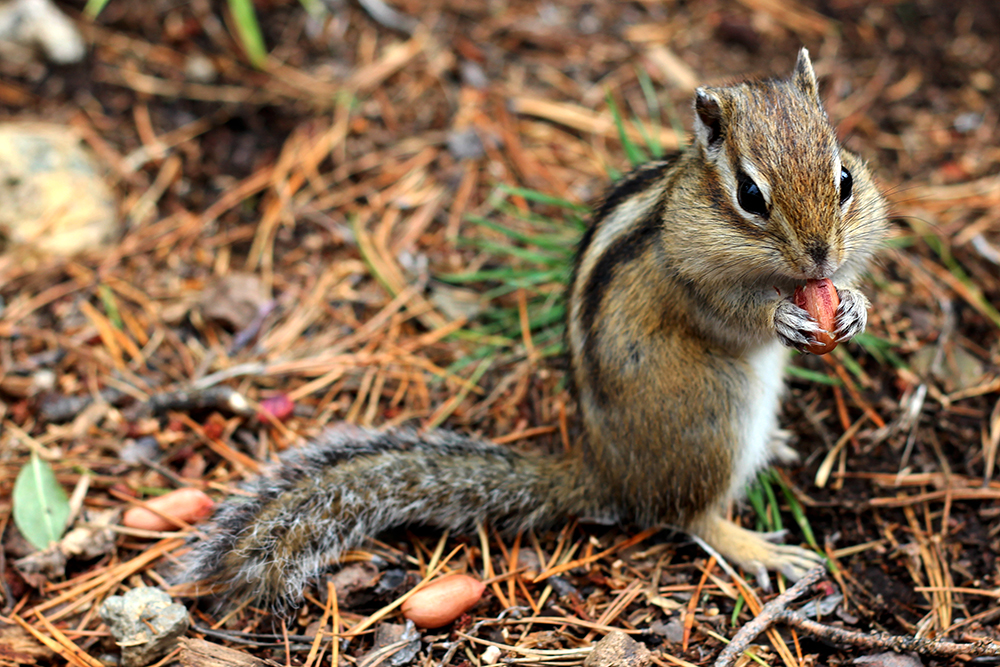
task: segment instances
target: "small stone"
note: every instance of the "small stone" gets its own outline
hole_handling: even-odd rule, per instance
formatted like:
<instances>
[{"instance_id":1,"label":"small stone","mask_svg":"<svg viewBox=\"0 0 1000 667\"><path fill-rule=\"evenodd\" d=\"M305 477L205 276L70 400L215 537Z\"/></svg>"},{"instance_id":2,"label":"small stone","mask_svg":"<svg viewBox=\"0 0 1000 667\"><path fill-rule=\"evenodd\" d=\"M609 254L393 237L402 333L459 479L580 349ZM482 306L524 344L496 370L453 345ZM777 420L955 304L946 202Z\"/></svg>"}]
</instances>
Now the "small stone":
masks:
<instances>
[{"instance_id":1,"label":"small stone","mask_svg":"<svg viewBox=\"0 0 1000 667\"><path fill-rule=\"evenodd\" d=\"M450 319L457 319L463 317L472 320L486 309L487 303L480 291L457 287L438 282L428 286L430 299L433 304Z\"/></svg>"},{"instance_id":2,"label":"small stone","mask_svg":"<svg viewBox=\"0 0 1000 667\"><path fill-rule=\"evenodd\" d=\"M60 549L69 556L81 559L93 559L107 554L114 550L117 534L109 527L114 524L118 516L118 510L114 509L98 510L83 508L81 517L76 526L69 531L60 541Z\"/></svg>"},{"instance_id":3,"label":"small stone","mask_svg":"<svg viewBox=\"0 0 1000 667\"><path fill-rule=\"evenodd\" d=\"M463 85L470 86L478 90L485 90L489 85L489 80L483 68L477 63L472 61L466 60L461 63L460 70Z\"/></svg>"},{"instance_id":4,"label":"small stone","mask_svg":"<svg viewBox=\"0 0 1000 667\"><path fill-rule=\"evenodd\" d=\"M477 132L474 128L467 128L460 131L453 131L448 135L447 142L449 151L456 160L471 159L477 159L481 157L485 154L485 150Z\"/></svg>"},{"instance_id":5,"label":"small stone","mask_svg":"<svg viewBox=\"0 0 1000 667\"><path fill-rule=\"evenodd\" d=\"M496 664L499 660L502 654L501 648L491 644L483 653L481 657L483 663L489 665Z\"/></svg>"},{"instance_id":6,"label":"small stone","mask_svg":"<svg viewBox=\"0 0 1000 667\"><path fill-rule=\"evenodd\" d=\"M13 0L0 5L0 43L7 42L40 47L49 61L58 64L80 62L86 53L86 47L82 36L74 23L49 0Z\"/></svg>"},{"instance_id":7,"label":"small stone","mask_svg":"<svg viewBox=\"0 0 1000 667\"><path fill-rule=\"evenodd\" d=\"M955 118L954 125L955 130L964 134L972 132L976 130L981 126L984 119L984 115L973 112L966 112L960 114Z\"/></svg>"},{"instance_id":8,"label":"small stone","mask_svg":"<svg viewBox=\"0 0 1000 667\"><path fill-rule=\"evenodd\" d=\"M192 54L187 57L184 68L185 76L189 81L208 84L214 82L218 76L218 72L212 60L203 54Z\"/></svg>"},{"instance_id":9,"label":"small stone","mask_svg":"<svg viewBox=\"0 0 1000 667\"><path fill-rule=\"evenodd\" d=\"M247 328L269 301L262 282L256 274L234 272L217 278L207 285L198 298L199 303L206 318L223 323L238 331Z\"/></svg>"},{"instance_id":10,"label":"small stone","mask_svg":"<svg viewBox=\"0 0 1000 667\"><path fill-rule=\"evenodd\" d=\"M187 630L189 623L188 611L181 605L173 602L169 595L155 587L139 587L128 592L123 596L112 596L105 600L99 611L102 620L107 623L116 642L122 649L122 667L143 667L157 660L173 648L178 637Z\"/></svg>"},{"instance_id":11,"label":"small stone","mask_svg":"<svg viewBox=\"0 0 1000 667\"><path fill-rule=\"evenodd\" d=\"M656 621L649 627L652 632L663 637L668 641L672 643L679 643L683 640L684 630L683 624L677 619L672 619L666 622L659 620Z\"/></svg>"},{"instance_id":12,"label":"small stone","mask_svg":"<svg viewBox=\"0 0 1000 667\"><path fill-rule=\"evenodd\" d=\"M124 440L123 445L119 453L119 459L123 462L132 465L136 465L148 461L158 461L163 455L163 451L158 442L153 436L144 436L136 439L128 438Z\"/></svg>"},{"instance_id":13,"label":"small stone","mask_svg":"<svg viewBox=\"0 0 1000 667\"><path fill-rule=\"evenodd\" d=\"M0 379L0 390L18 398L31 398L43 392L51 391L55 387L56 377L52 371L43 368L30 375L22 375L11 373ZM0 316L2 316L2 304L0 304Z\"/></svg>"},{"instance_id":14,"label":"small stone","mask_svg":"<svg viewBox=\"0 0 1000 667\"><path fill-rule=\"evenodd\" d=\"M353 607L349 602L351 595L361 591L367 591L376 585L380 579L378 567L370 561L359 561L346 565L330 577L336 591L338 602L341 608L349 609Z\"/></svg>"},{"instance_id":15,"label":"small stone","mask_svg":"<svg viewBox=\"0 0 1000 667\"><path fill-rule=\"evenodd\" d=\"M637 642L623 632L614 631L610 633L597 643L584 662L584 667L647 667L651 662L651 655L648 649L641 643Z\"/></svg>"},{"instance_id":16,"label":"small stone","mask_svg":"<svg viewBox=\"0 0 1000 667\"><path fill-rule=\"evenodd\" d=\"M376 629L374 644L371 650L363 659L359 660L359 664L365 664L370 661L376 663L387 664L391 667L399 667L410 664L420 650L420 635L412 621L408 621L404 624L382 623Z\"/></svg>"},{"instance_id":17,"label":"small stone","mask_svg":"<svg viewBox=\"0 0 1000 667\"><path fill-rule=\"evenodd\" d=\"M47 549L36 551L14 561L15 568L24 580L34 587L39 588L53 580L57 580L65 576L65 569L68 559L66 553L56 544L52 544Z\"/></svg>"},{"instance_id":18,"label":"small stone","mask_svg":"<svg viewBox=\"0 0 1000 667\"><path fill-rule=\"evenodd\" d=\"M71 255L78 252L103 246L115 233L117 226L117 205L110 189L102 175L103 170L83 145L79 136L71 127L44 123L13 122L0 124L0 248L6 243L47 254Z\"/></svg>"},{"instance_id":19,"label":"small stone","mask_svg":"<svg viewBox=\"0 0 1000 667\"><path fill-rule=\"evenodd\" d=\"M994 77L987 70L979 70L972 73L969 78L970 82L975 88L981 92L988 92L992 90L994 86Z\"/></svg>"}]
</instances>

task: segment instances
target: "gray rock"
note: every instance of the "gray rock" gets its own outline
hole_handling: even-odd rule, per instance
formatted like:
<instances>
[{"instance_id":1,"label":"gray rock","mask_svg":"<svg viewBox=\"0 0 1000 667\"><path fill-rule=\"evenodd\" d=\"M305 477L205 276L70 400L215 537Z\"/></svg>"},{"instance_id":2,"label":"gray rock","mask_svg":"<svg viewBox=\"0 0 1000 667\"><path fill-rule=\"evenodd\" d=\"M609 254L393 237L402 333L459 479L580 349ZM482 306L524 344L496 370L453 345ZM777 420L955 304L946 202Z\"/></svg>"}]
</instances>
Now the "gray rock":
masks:
<instances>
[{"instance_id":1,"label":"gray rock","mask_svg":"<svg viewBox=\"0 0 1000 667\"><path fill-rule=\"evenodd\" d=\"M73 21L64 14L49 0L12 0L0 4L0 46L5 42L40 47L50 62L61 64L77 62L83 59L86 49L83 38Z\"/></svg>"},{"instance_id":2,"label":"gray rock","mask_svg":"<svg viewBox=\"0 0 1000 667\"><path fill-rule=\"evenodd\" d=\"M468 159L476 159L485 155L485 150L477 132L472 128L467 128L461 131L453 131L449 133L447 141L449 151L455 159L459 160Z\"/></svg>"},{"instance_id":3,"label":"gray rock","mask_svg":"<svg viewBox=\"0 0 1000 667\"><path fill-rule=\"evenodd\" d=\"M594 646L593 650L584 661L584 667L647 667L651 662L651 654L644 644L637 642L624 633L615 631L610 633Z\"/></svg>"},{"instance_id":4,"label":"gray rock","mask_svg":"<svg viewBox=\"0 0 1000 667\"><path fill-rule=\"evenodd\" d=\"M104 601L99 611L101 617L108 625L117 643L122 649L122 667L143 667L157 660L173 648L178 637L186 631L189 625L189 617L186 609L181 605L173 602L169 595L159 589L151 587L142 587L131 590L123 596L113 596Z\"/></svg>"},{"instance_id":5,"label":"gray rock","mask_svg":"<svg viewBox=\"0 0 1000 667\"><path fill-rule=\"evenodd\" d=\"M117 228L117 203L102 175L103 169L84 146L78 133L71 127L56 124L25 122L0 123L0 246L7 244L47 254L71 255L84 250L100 248L113 236Z\"/></svg>"},{"instance_id":6,"label":"gray rock","mask_svg":"<svg viewBox=\"0 0 1000 667\"><path fill-rule=\"evenodd\" d=\"M387 664L393 667L401 667L411 663L421 648L420 635L412 621L407 620L405 625L401 624L384 623L377 626L373 648L364 657L359 660L359 665L378 664Z\"/></svg>"},{"instance_id":7,"label":"gray rock","mask_svg":"<svg viewBox=\"0 0 1000 667\"><path fill-rule=\"evenodd\" d=\"M684 630L683 624L677 619L672 619L666 622L659 620L656 621L649 627L652 632L663 637L673 643L678 643L683 640Z\"/></svg>"}]
</instances>

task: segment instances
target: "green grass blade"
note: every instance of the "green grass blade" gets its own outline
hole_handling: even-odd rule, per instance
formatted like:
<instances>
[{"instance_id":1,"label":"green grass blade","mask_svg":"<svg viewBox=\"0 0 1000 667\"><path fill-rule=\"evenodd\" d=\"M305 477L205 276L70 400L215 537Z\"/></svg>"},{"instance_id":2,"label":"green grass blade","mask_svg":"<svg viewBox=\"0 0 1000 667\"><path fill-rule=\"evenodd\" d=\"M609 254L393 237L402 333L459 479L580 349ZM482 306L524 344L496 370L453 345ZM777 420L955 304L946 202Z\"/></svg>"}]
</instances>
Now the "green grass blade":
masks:
<instances>
[{"instance_id":1,"label":"green grass blade","mask_svg":"<svg viewBox=\"0 0 1000 667\"><path fill-rule=\"evenodd\" d=\"M109 0L88 0L83 10L83 14L90 19L96 18L106 5Z\"/></svg>"},{"instance_id":2,"label":"green grass blade","mask_svg":"<svg viewBox=\"0 0 1000 667\"><path fill-rule=\"evenodd\" d=\"M637 77L645 99L650 120L653 125L654 130L659 130L660 109L653 84L647 72L641 68L637 68ZM645 125L640 123L640 128L653 157L659 159L663 157L664 153L659 137L658 131L647 134Z\"/></svg>"},{"instance_id":3,"label":"green grass blade","mask_svg":"<svg viewBox=\"0 0 1000 667\"><path fill-rule=\"evenodd\" d=\"M968 275L951 253L950 247L934 234L924 235L924 240L936 253L944 266L953 277L967 289L969 295L960 295L981 311L996 327L1000 328L1000 313L984 296L982 291Z\"/></svg>"},{"instance_id":4,"label":"green grass blade","mask_svg":"<svg viewBox=\"0 0 1000 667\"><path fill-rule=\"evenodd\" d=\"M589 212L589 207L583 204L576 203L551 195L533 190L507 185L509 184L500 184L499 189L510 195L519 196L529 201L547 205L551 205L585 214Z\"/></svg>"},{"instance_id":5,"label":"green grass blade","mask_svg":"<svg viewBox=\"0 0 1000 667\"><path fill-rule=\"evenodd\" d=\"M483 295L484 299L489 300L495 299L511 293L523 288L535 287L537 284L527 280L522 281L513 281L499 286L487 291ZM505 310L502 312L508 312Z\"/></svg>"},{"instance_id":6,"label":"green grass blade","mask_svg":"<svg viewBox=\"0 0 1000 667\"><path fill-rule=\"evenodd\" d=\"M655 139L655 135L649 132L644 122L638 117L634 117L633 121L642 136L644 141L649 148L653 158L660 158L661 153L657 148L653 146Z\"/></svg>"},{"instance_id":7,"label":"green grass blade","mask_svg":"<svg viewBox=\"0 0 1000 667\"><path fill-rule=\"evenodd\" d=\"M120 330L123 328L123 322L113 292L109 286L101 283L98 287L98 294L101 300L108 318L115 327Z\"/></svg>"},{"instance_id":8,"label":"green grass blade","mask_svg":"<svg viewBox=\"0 0 1000 667\"><path fill-rule=\"evenodd\" d=\"M326 7L321 0L300 0L301 5L312 18L316 19L320 19L328 15L329 13Z\"/></svg>"},{"instance_id":9,"label":"green grass blade","mask_svg":"<svg viewBox=\"0 0 1000 667\"><path fill-rule=\"evenodd\" d=\"M488 332L466 329L461 329L450 334L460 340L466 340L485 347L490 346L496 348L506 348L513 347L517 342L515 339L498 335Z\"/></svg>"},{"instance_id":10,"label":"green grass blade","mask_svg":"<svg viewBox=\"0 0 1000 667\"><path fill-rule=\"evenodd\" d=\"M503 201L495 204L494 210L504 215L526 222L531 226L538 229L540 233L545 232L550 236L564 238L577 235L585 230L588 222L575 211L567 210L563 218L558 220L529 211L526 211L510 202Z\"/></svg>"},{"instance_id":11,"label":"green grass blade","mask_svg":"<svg viewBox=\"0 0 1000 667\"><path fill-rule=\"evenodd\" d=\"M665 100L664 109L671 127L678 141L678 149L682 151L686 145L686 139L687 135L681 115L678 111L671 98L666 95Z\"/></svg>"},{"instance_id":12,"label":"green grass blade","mask_svg":"<svg viewBox=\"0 0 1000 667\"><path fill-rule=\"evenodd\" d=\"M780 531L784 529L781 517L780 508L772 483L775 476L772 471L769 469L760 475L763 489L767 499L769 512L767 513L768 519L767 527L769 531Z\"/></svg>"},{"instance_id":13,"label":"green grass blade","mask_svg":"<svg viewBox=\"0 0 1000 667\"><path fill-rule=\"evenodd\" d=\"M470 215L466 217L469 222L495 231L517 241L555 252L564 257L572 254L573 248L567 246L567 239L565 235L552 236L548 235L536 235L522 232L479 216Z\"/></svg>"},{"instance_id":14,"label":"green grass blade","mask_svg":"<svg viewBox=\"0 0 1000 667\"><path fill-rule=\"evenodd\" d=\"M495 242L482 239L470 238L459 238L459 245L472 246L499 254L506 255L549 266L564 266L568 261L565 254L557 255L527 249L515 246L508 246Z\"/></svg>"},{"instance_id":15,"label":"green grass blade","mask_svg":"<svg viewBox=\"0 0 1000 667\"><path fill-rule=\"evenodd\" d=\"M245 51L252 65L258 69L262 69L267 59L267 51L254 8L252 0L228 0L228 5L236 25L239 40Z\"/></svg>"},{"instance_id":16,"label":"green grass blade","mask_svg":"<svg viewBox=\"0 0 1000 667\"><path fill-rule=\"evenodd\" d=\"M648 161L648 157L641 147L636 144L628 135L625 128L624 121L610 91L608 89L606 99L626 155L633 167Z\"/></svg>"},{"instance_id":17,"label":"green grass blade","mask_svg":"<svg viewBox=\"0 0 1000 667\"><path fill-rule=\"evenodd\" d=\"M909 365L894 351L894 346L892 342L868 333L861 333L854 337L852 340L859 344L866 352L878 360L883 364L887 362L897 369L909 369Z\"/></svg>"},{"instance_id":18,"label":"green grass blade","mask_svg":"<svg viewBox=\"0 0 1000 667\"><path fill-rule=\"evenodd\" d=\"M556 357L564 353L564 344L560 336L559 341L546 346L539 348L536 345L536 352L540 358L545 358Z\"/></svg>"},{"instance_id":19,"label":"green grass blade","mask_svg":"<svg viewBox=\"0 0 1000 667\"><path fill-rule=\"evenodd\" d=\"M859 379L863 378L865 374L860 364L854 358L844 347L838 347L835 353L838 359L850 373Z\"/></svg>"},{"instance_id":20,"label":"green grass blade","mask_svg":"<svg viewBox=\"0 0 1000 667\"><path fill-rule=\"evenodd\" d=\"M537 284L547 282L558 281L565 272L561 269L535 270L493 269L466 273L442 274L436 275L437 279L454 284L464 284L488 281L498 281L507 282L524 281L528 284Z\"/></svg>"},{"instance_id":21,"label":"green grass blade","mask_svg":"<svg viewBox=\"0 0 1000 667\"><path fill-rule=\"evenodd\" d=\"M824 373L791 365L786 366L786 373L791 377L808 381L810 382L832 386L842 386L843 382L839 378L830 376Z\"/></svg>"},{"instance_id":22,"label":"green grass blade","mask_svg":"<svg viewBox=\"0 0 1000 667\"><path fill-rule=\"evenodd\" d=\"M886 248L899 249L908 248L912 246L917 242L917 238L913 236L901 236L887 239L881 242Z\"/></svg>"},{"instance_id":23,"label":"green grass blade","mask_svg":"<svg viewBox=\"0 0 1000 667\"><path fill-rule=\"evenodd\" d=\"M808 544L818 551L819 547L805 513L804 509L792 491L785 482L781 475L772 471L771 475L773 480L779 487L789 505L789 511L802 532Z\"/></svg>"},{"instance_id":24,"label":"green grass blade","mask_svg":"<svg viewBox=\"0 0 1000 667\"><path fill-rule=\"evenodd\" d=\"M468 379L468 384L461 387L457 394L450 400L451 404L449 408L441 412L432 420L424 426L425 429L431 430L441 425L458 407L468 394L470 390L470 386L476 386L479 381L488 369L496 359L496 354L491 354L484 359L479 364Z\"/></svg>"},{"instance_id":25,"label":"green grass blade","mask_svg":"<svg viewBox=\"0 0 1000 667\"><path fill-rule=\"evenodd\" d=\"M737 597L731 617L731 627L737 627L738 623L738 619L740 614L742 610L745 605L745 597L741 594Z\"/></svg>"},{"instance_id":26,"label":"green grass blade","mask_svg":"<svg viewBox=\"0 0 1000 667\"><path fill-rule=\"evenodd\" d=\"M762 476L759 476L755 482L748 485L746 496L748 500L758 516L760 526L766 528L768 524L768 518L765 497L761 480Z\"/></svg>"}]
</instances>

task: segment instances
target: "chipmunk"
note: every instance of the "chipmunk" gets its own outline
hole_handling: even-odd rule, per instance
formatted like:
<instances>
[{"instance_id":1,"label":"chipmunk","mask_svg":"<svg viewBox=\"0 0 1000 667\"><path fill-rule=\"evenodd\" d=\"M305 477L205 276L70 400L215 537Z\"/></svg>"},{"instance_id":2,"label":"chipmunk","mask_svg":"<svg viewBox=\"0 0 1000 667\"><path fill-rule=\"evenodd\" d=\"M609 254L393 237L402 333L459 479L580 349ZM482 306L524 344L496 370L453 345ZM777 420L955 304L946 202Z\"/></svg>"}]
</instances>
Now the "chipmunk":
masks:
<instances>
[{"instance_id":1,"label":"chipmunk","mask_svg":"<svg viewBox=\"0 0 1000 667\"><path fill-rule=\"evenodd\" d=\"M695 91L694 143L675 159L642 166L620 181L604 198L580 244L568 296L568 349L583 428L582 443L563 458L526 453L448 431L372 430L349 426L333 427L314 442L290 452L217 512L214 529L188 553L181 580L207 580L221 585L227 603L255 600L283 610L298 603L306 583L367 537L397 526L416 523L467 532L484 520L508 532L552 525L570 516L599 517L644 526L668 523L700 538L728 560L767 581L767 569L795 579L824 561L819 555L735 525L723 513L771 459L791 460L794 453L779 435L778 420L788 348L807 347L819 326L790 297L808 279L831 278L839 294L835 336L844 342L866 328L867 299L853 286L885 233L886 205L863 161L840 146L823 108L808 51L802 48L790 79L753 81Z\"/></svg>"}]
</instances>

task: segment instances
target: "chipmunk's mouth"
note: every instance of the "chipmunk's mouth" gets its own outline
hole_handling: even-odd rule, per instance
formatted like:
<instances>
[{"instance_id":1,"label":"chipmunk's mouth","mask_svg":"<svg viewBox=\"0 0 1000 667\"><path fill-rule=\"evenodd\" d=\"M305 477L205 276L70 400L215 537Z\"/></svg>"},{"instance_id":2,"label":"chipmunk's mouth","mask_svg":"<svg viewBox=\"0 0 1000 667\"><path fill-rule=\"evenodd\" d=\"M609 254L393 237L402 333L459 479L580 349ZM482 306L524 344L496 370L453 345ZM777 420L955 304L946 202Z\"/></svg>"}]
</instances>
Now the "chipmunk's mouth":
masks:
<instances>
[{"instance_id":1,"label":"chipmunk's mouth","mask_svg":"<svg viewBox=\"0 0 1000 667\"><path fill-rule=\"evenodd\" d=\"M811 264L807 263L806 266L800 266L788 267L791 269L787 274L779 278L793 282L795 286L801 286L809 281L829 279L835 280L842 271L845 263L828 260L820 264Z\"/></svg>"},{"instance_id":2,"label":"chipmunk's mouth","mask_svg":"<svg viewBox=\"0 0 1000 667\"><path fill-rule=\"evenodd\" d=\"M778 279L774 283L773 288L780 298L790 297L795 291L798 288L804 287L806 284L808 279L804 278L795 278L790 277Z\"/></svg>"}]
</instances>

